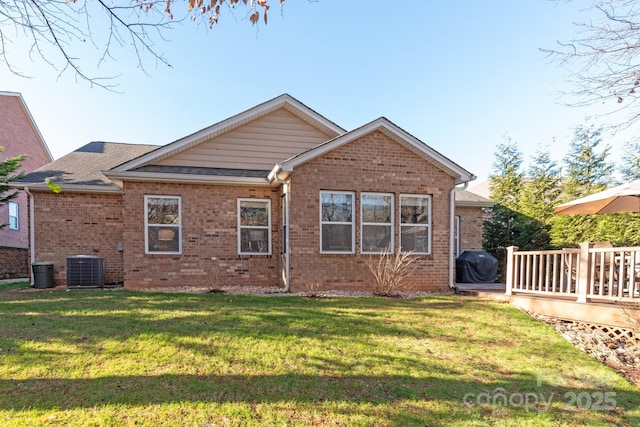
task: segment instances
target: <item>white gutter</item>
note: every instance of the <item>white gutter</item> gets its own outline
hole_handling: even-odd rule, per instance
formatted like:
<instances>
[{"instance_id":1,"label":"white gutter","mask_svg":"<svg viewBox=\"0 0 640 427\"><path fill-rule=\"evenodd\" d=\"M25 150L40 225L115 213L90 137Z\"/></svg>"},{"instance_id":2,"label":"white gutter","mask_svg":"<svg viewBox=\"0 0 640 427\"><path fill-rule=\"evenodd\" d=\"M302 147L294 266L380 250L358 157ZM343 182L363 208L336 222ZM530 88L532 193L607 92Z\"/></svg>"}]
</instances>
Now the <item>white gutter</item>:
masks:
<instances>
[{"instance_id":1,"label":"white gutter","mask_svg":"<svg viewBox=\"0 0 640 427\"><path fill-rule=\"evenodd\" d=\"M127 180L141 182L155 182L159 181L164 182L175 182L196 184L242 185L261 186L269 186L268 180L263 177L234 177L210 175L197 175L175 174L156 172L124 172L102 171L105 176L113 181L118 180L122 181Z\"/></svg>"},{"instance_id":2,"label":"white gutter","mask_svg":"<svg viewBox=\"0 0 640 427\"><path fill-rule=\"evenodd\" d=\"M32 266L35 261L35 236L34 199L33 194L29 190L29 188L25 185L24 190L29 198L29 219L30 257L31 262L29 266L30 276L30 282L29 287L35 287L35 280Z\"/></svg>"},{"instance_id":3,"label":"white gutter","mask_svg":"<svg viewBox=\"0 0 640 427\"><path fill-rule=\"evenodd\" d=\"M285 212L285 221L286 227L284 239L285 245L284 252L285 250L285 286L283 292L288 293L290 290L290 248L289 244L290 218L290 183L288 179L282 179L277 176L281 169L277 164L268 175L269 184L275 181L283 185L286 209Z\"/></svg>"},{"instance_id":4,"label":"white gutter","mask_svg":"<svg viewBox=\"0 0 640 427\"><path fill-rule=\"evenodd\" d=\"M450 221L449 250L449 288L455 289L455 218L455 193L458 191L465 190L468 186L468 182L464 182L462 187L454 186L450 191Z\"/></svg>"}]
</instances>

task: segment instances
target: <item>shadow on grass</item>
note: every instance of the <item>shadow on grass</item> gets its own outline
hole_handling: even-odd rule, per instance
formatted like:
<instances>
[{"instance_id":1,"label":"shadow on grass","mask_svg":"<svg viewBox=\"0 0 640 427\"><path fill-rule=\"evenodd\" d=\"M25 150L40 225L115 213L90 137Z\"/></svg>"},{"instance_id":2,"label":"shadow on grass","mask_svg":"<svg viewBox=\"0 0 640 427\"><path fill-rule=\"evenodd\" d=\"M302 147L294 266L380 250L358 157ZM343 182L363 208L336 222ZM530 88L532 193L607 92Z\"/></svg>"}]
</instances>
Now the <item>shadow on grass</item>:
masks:
<instances>
[{"instance_id":1,"label":"shadow on grass","mask_svg":"<svg viewBox=\"0 0 640 427\"><path fill-rule=\"evenodd\" d=\"M297 402L314 405L349 402L379 405L434 402L434 411L441 411L443 405L459 411L473 411L482 406L475 401L480 395L537 396L536 412L550 399L557 404L552 410L578 425L586 416L565 397L591 391L583 386L568 387L542 382L525 370L510 372L508 362L499 366L494 355L489 358L494 364L476 360L450 360L429 356L429 340L438 340L448 345L473 346L477 349L522 345L526 360L549 352L549 343L539 340L527 340L528 331L547 327L523 318L517 322L498 305L448 298L393 300L378 298L338 298L310 300L292 297L242 297L226 295L193 295L141 294L124 291L57 291L37 293L3 292L0 296L0 358L15 364L14 372L63 364L65 347L85 355L90 366L92 355L120 358L119 347L105 351L102 346L105 341L130 342L144 336L146 340L183 348L205 358L192 357L187 363L202 360L208 363L227 358L220 366L236 370L253 361L220 350L232 339L281 340L286 353L301 369L275 375L271 365L246 366L253 374L228 373L205 366L206 374L106 375L95 378L66 378L63 370L57 373L61 378L0 379L0 410L85 408L103 405L149 405L184 402L266 404ZM640 392L606 386L597 388L593 393L614 392L619 406L616 412L629 425L640 425ZM399 340L424 343L424 347L395 351ZM296 355L301 341L313 342L315 354ZM349 357L349 343L361 344L356 357ZM369 375L363 362L372 364L381 374ZM383 337L388 348L377 354L366 350L378 350ZM462 362L475 364L472 370L459 369ZM400 425L425 418L399 419ZM511 405L524 413L523 406ZM463 349L459 357L467 357Z\"/></svg>"},{"instance_id":2,"label":"shadow on grass","mask_svg":"<svg viewBox=\"0 0 640 427\"><path fill-rule=\"evenodd\" d=\"M113 376L90 379L33 379L17 381L0 380L0 410L13 410L36 409L41 410L86 408L104 405L150 405L183 402L268 404L289 402L318 404L335 402L368 403L376 405L392 404L396 402L437 400L442 404L456 406L460 409L481 406L486 403L518 410L538 412L563 412L563 416L573 417L572 412L580 419L579 405L571 401L571 394L599 393L581 388L559 387L544 383L536 387L536 378L526 376L483 384L470 380L395 375L383 376L342 376L302 375L290 373L277 375L203 375ZM626 391L610 390L614 399L624 399L624 406L633 408L640 404L640 395ZM640 425L640 415L628 414L627 421L634 425ZM624 415L625 409L618 407L618 415ZM589 410L604 410L608 408L581 408ZM522 387L527 383L531 389Z\"/></svg>"}]
</instances>

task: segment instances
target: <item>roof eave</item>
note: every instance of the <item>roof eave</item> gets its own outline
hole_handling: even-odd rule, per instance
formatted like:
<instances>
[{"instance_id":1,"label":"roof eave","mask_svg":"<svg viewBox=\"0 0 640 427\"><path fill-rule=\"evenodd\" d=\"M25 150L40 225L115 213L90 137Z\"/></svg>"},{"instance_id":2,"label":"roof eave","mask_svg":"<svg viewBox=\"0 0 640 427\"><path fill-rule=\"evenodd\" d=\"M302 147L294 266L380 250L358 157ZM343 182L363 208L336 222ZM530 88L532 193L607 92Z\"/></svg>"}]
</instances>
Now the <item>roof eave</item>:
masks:
<instances>
[{"instance_id":1,"label":"roof eave","mask_svg":"<svg viewBox=\"0 0 640 427\"><path fill-rule=\"evenodd\" d=\"M121 183L125 181L148 182L174 182L194 184L225 185L260 186L275 186L267 178L249 177L211 176L164 173L144 172L134 172L128 171L116 172L112 170L103 172L108 178L115 182Z\"/></svg>"},{"instance_id":2,"label":"roof eave","mask_svg":"<svg viewBox=\"0 0 640 427\"><path fill-rule=\"evenodd\" d=\"M55 183L59 187L61 193L67 192L80 193L95 193L116 194L120 194L122 193L121 189L114 185L92 185ZM27 187L30 191L47 192L54 192L47 183L21 182L8 183L10 187L23 190Z\"/></svg>"}]
</instances>

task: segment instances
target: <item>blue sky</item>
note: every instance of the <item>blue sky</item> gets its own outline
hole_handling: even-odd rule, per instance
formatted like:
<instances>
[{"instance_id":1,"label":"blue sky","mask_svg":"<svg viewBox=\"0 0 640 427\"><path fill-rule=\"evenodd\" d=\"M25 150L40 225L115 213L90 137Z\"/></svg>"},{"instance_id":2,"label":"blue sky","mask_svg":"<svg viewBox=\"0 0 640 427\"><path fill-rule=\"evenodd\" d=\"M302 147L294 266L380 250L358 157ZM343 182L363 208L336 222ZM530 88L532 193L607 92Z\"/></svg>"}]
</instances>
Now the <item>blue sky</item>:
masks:
<instances>
[{"instance_id":1,"label":"blue sky","mask_svg":"<svg viewBox=\"0 0 640 427\"><path fill-rule=\"evenodd\" d=\"M582 10L590 4L584 1L560 2L546 0L444 1L397 2L352 0L347 2L288 0L281 11L277 0L273 0L268 26L252 27L241 12L234 15L225 12L218 26L210 31L187 22L164 34L168 41L157 40L157 47L172 65L172 69L143 57L146 73L140 68L133 52L125 46L114 51L115 57L97 67L96 48L90 43L70 46L87 74L102 76L116 75L117 93L91 86L68 72L61 75L39 59L29 60L25 46L16 42L9 53L15 65L32 78L17 77L0 63L0 90L21 92L56 159L93 140L163 145L286 92L346 129L353 129L382 115L478 176L478 183L490 174L496 146L508 135L518 142L527 160L541 144L550 146L554 159L561 161L576 125L595 113L594 109L564 106L560 93L569 89L566 78L569 72L550 62L538 48L556 47L556 40L568 41L577 34L573 22L588 20L590 12ZM612 156L619 155L622 139L606 139L614 148ZM99 29L93 34L97 46L104 42Z\"/></svg>"}]
</instances>

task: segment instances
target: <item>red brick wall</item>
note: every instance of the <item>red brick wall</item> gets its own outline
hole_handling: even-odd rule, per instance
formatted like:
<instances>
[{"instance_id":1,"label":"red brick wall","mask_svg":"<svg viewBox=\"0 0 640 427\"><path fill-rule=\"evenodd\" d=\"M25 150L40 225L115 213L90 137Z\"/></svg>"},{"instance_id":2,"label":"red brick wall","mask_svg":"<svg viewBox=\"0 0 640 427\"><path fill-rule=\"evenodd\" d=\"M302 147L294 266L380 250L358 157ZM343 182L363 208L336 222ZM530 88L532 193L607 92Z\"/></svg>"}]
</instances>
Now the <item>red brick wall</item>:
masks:
<instances>
[{"instance_id":1,"label":"red brick wall","mask_svg":"<svg viewBox=\"0 0 640 427\"><path fill-rule=\"evenodd\" d=\"M467 251L479 251L483 249L482 244L482 208L476 207L455 207L455 214L460 216L460 253Z\"/></svg>"},{"instance_id":2,"label":"red brick wall","mask_svg":"<svg viewBox=\"0 0 640 427\"><path fill-rule=\"evenodd\" d=\"M0 155L0 162L26 153L27 157L23 162L20 171L27 173L33 171L42 166L48 164L51 160L41 141L38 133L18 96L10 95L0 95L0 147L4 148ZM19 207L19 230L12 230L7 227L0 229L0 246L20 248L28 248L29 242L27 216L27 196L20 190L18 197L13 200ZM0 205L0 224L8 224L8 205Z\"/></svg>"},{"instance_id":3,"label":"red brick wall","mask_svg":"<svg viewBox=\"0 0 640 427\"><path fill-rule=\"evenodd\" d=\"M280 214L281 210L279 189L264 187L257 188L238 186L229 186L125 182L124 215L127 221L124 229L126 288L200 286L214 287L224 285L278 286L280 282L281 251L282 241ZM181 196L182 216L182 255L145 254L144 231L144 195L170 195ZM272 255L238 255L237 232L237 198L271 198L272 244Z\"/></svg>"},{"instance_id":4,"label":"red brick wall","mask_svg":"<svg viewBox=\"0 0 640 427\"><path fill-rule=\"evenodd\" d=\"M88 194L65 192L57 194L46 192L35 192L35 253L37 262L54 262L54 281L57 286L66 286L66 257L78 255L92 255L102 257L105 263L105 283L119 282L123 280L123 264L122 255L117 249L118 242L122 242L123 218L122 195Z\"/></svg>"},{"instance_id":5,"label":"red brick wall","mask_svg":"<svg viewBox=\"0 0 640 427\"><path fill-rule=\"evenodd\" d=\"M420 256L409 285L415 289L430 290L444 290L448 285L449 207L449 191L454 185L454 179L380 132L374 132L296 168L292 174L292 185L290 233L291 249L291 290L302 291L315 285L320 289L372 289L372 277L366 263L373 256L360 254L360 192L376 192L393 193L395 197L395 243L399 245L399 194L424 194L432 196L432 255ZM356 191L356 254L349 255L320 254L319 195L320 190Z\"/></svg>"},{"instance_id":6,"label":"red brick wall","mask_svg":"<svg viewBox=\"0 0 640 427\"><path fill-rule=\"evenodd\" d=\"M0 247L0 280L6 279L29 278L30 276L28 257L28 249L22 248L18 248Z\"/></svg>"}]
</instances>

